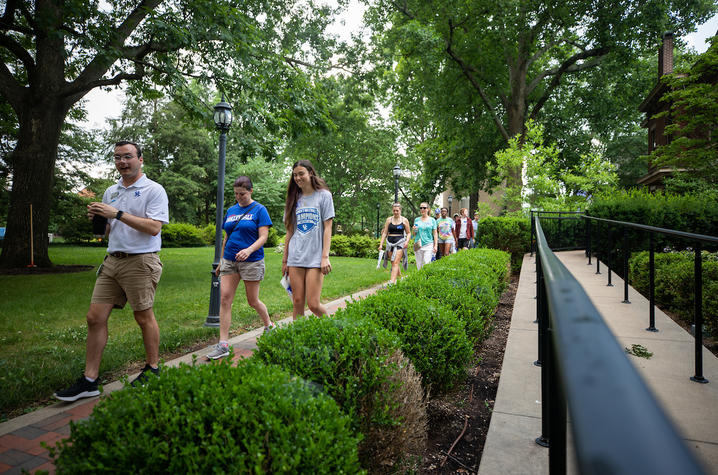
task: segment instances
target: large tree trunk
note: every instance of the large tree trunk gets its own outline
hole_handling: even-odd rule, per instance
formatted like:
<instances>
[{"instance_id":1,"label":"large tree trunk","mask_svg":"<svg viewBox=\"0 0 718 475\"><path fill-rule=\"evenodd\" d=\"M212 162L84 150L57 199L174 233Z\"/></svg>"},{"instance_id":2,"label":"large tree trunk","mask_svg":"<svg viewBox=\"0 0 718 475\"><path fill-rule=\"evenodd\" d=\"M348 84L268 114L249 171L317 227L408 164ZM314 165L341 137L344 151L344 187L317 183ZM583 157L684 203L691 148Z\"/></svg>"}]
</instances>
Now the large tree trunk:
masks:
<instances>
[{"instance_id":1,"label":"large tree trunk","mask_svg":"<svg viewBox=\"0 0 718 475\"><path fill-rule=\"evenodd\" d=\"M48 267L52 266L48 253L48 230L54 175L54 171L61 128L67 112L61 105L49 103L47 100L38 102L27 108L19 115L20 127L19 138L11 159L13 173L12 178L13 183L7 220L7 233L3 242L0 258L0 267L5 268L26 267L33 261L38 267ZM31 223L30 208L32 204L32 246L34 250L31 256Z\"/></svg>"}]
</instances>

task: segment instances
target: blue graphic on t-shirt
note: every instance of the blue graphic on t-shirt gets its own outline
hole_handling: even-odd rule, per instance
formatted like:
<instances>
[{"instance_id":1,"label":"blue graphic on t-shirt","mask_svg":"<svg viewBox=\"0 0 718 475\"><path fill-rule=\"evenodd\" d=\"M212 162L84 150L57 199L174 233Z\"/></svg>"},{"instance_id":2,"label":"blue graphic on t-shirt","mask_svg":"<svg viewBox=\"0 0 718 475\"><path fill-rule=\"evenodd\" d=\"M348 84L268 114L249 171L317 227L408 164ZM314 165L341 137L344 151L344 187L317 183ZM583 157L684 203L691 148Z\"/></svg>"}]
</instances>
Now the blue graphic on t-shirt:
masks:
<instances>
[{"instance_id":1,"label":"blue graphic on t-shirt","mask_svg":"<svg viewBox=\"0 0 718 475\"><path fill-rule=\"evenodd\" d=\"M297 224L297 230L302 234L306 234L312 231L320 222L320 218L319 209L312 207L308 207L304 208L298 208L296 212Z\"/></svg>"}]
</instances>

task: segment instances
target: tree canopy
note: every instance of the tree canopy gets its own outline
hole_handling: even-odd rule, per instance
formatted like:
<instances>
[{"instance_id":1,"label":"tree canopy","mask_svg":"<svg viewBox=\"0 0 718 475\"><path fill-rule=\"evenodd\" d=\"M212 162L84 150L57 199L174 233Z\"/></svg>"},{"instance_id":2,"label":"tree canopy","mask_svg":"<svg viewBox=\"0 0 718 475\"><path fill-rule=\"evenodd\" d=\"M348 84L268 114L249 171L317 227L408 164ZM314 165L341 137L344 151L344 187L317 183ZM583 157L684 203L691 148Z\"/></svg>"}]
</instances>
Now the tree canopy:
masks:
<instances>
[{"instance_id":1,"label":"tree canopy","mask_svg":"<svg viewBox=\"0 0 718 475\"><path fill-rule=\"evenodd\" d=\"M458 168L467 161L457 153L455 163L448 143L464 129L481 130L483 149L473 145L472 150L484 161L490 161L497 148L497 139L488 139L488 131L497 136L504 146L513 137L524 133L526 120L545 122L547 107L574 107L580 99L583 88L601 88L600 76L590 79L600 68L601 75L611 74L613 84L619 84L621 76L630 75L633 61L656 45L662 32L671 30L681 35L716 12L716 4L710 0L653 0L649 2L627 2L616 0L601 2L586 1L506 0L501 1L473 0L458 2L447 0L365 0L370 7L367 16L373 29L376 55L385 60L384 67L396 74L393 92L406 96L404 101L418 107L426 105L427 119L421 123L442 142L439 147L431 147ZM487 166L466 167L473 176L473 186L476 190L486 178ZM602 111L583 111L578 127ZM520 181L520 170L515 168L510 177L515 181ZM425 160L437 159L427 154Z\"/></svg>"},{"instance_id":2,"label":"tree canopy","mask_svg":"<svg viewBox=\"0 0 718 475\"><path fill-rule=\"evenodd\" d=\"M12 188L0 266L9 267L24 265L24 256L28 256L30 221L26 208L33 204L35 262L44 267L51 264L47 254L47 240L52 184L61 130L69 112L86 93L95 88L128 84L129 96L155 91L169 93L179 103L200 116L208 117L212 109L193 94L190 81L213 86L227 92L246 126L287 133L322 123L324 114L322 103L313 96L308 76L325 68L332 57L336 41L323 32L336 9L310 0L249 0L239 3L227 0L8 0L0 17L0 94L15 113L18 123L17 137L7 161L12 172Z\"/></svg>"}]
</instances>

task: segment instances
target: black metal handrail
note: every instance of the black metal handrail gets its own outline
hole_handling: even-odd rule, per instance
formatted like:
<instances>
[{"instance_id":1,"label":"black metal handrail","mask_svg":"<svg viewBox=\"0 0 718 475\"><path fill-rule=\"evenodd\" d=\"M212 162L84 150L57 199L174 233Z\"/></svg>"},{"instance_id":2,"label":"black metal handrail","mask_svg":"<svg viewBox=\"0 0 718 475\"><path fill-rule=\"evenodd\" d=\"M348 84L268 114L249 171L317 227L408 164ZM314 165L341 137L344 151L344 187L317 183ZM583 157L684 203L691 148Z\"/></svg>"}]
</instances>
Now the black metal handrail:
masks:
<instances>
[{"instance_id":1,"label":"black metal handrail","mask_svg":"<svg viewBox=\"0 0 718 475\"><path fill-rule=\"evenodd\" d=\"M530 210L530 221L531 225L530 236L530 248L531 256L533 256L535 249L535 239L534 216L538 216L544 219L557 221L559 224L563 221L577 221L582 219L583 215L583 211L554 211ZM554 248L554 250L571 250L581 248L576 246L571 246L567 247L563 247L559 249ZM559 234L561 233L560 226L559 228Z\"/></svg>"},{"instance_id":2,"label":"black metal handrail","mask_svg":"<svg viewBox=\"0 0 718 475\"><path fill-rule=\"evenodd\" d=\"M623 274L624 288L624 298L623 303L630 304L629 295L629 268L628 263L631 250L631 245L628 239L626 230L630 228L649 233L649 325L647 331L655 332L659 331L655 325L655 255L654 234L661 234L695 242L694 251L694 374L690 378L693 382L704 383L710 382L703 376L703 311L702 306L703 294L702 261L701 255L704 242L718 244L718 237L651 226L641 224L582 215L586 222L586 251L588 258L588 264L591 265L592 247L592 226L590 222L603 223L609 226L622 227ZM611 243L604 243L602 255L599 251L596 260L596 273L600 275L600 262L599 257L607 259L605 263L608 267L608 285L611 286L612 260L613 247Z\"/></svg>"},{"instance_id":3,"label":"black metal handrail","mask_svg":"<svg viewBox=\"0 0 718 475\"><path fill-rule=\"evenodd\" d=\"M535 223L537 243L537 307L539 323L539 343L544 349L541 354L542 434L537 442L549 445L549 470L551 474L566 474L566 424L567 406L570 413L573 439L580 473L650 474L698 474L704 472L634 367L581 286L549 248L538 217Z\"/></svg>"}]
</instances>

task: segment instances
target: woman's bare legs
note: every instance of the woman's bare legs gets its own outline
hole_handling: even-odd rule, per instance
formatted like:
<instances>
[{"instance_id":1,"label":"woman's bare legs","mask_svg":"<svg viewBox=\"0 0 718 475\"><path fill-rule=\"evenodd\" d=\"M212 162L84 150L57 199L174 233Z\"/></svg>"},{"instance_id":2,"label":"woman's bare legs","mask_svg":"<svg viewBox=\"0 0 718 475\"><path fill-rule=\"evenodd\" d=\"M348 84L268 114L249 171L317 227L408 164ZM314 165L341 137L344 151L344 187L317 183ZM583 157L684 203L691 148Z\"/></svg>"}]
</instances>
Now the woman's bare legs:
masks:
<instances>
[{"instance_id":1,"label":"woman's bare legs","mask_svg":"<svg viewBox=\"0 0 718 475\"><path fill-rule=\"evenodd\" d=\"M321 292L324 276L319 268L310 268L290 267L288 268L293 297L293 318L296 319L304 314L304 307L306 302L311 312L318 316L322 316L327 314L326 308L321 303Z\"/></svg>"},{"instance_id":2,"label":"woman's bare legs","mask_svg":"<svg viewBox=\"0 0 718 475\"><path fill-rule=\"evenodd\" d=\"M266 306L259 298L260 281L244 281L246 297L249 306L256 310L262 320L265 327L271 326L271 321Z\"/></svg>"},{"instance_id":3,"label":"woman's bare legs","mask_svg":"<svg viewBox=\"0 0 718 475\"><path fill-rule=\"evenodd\" d=\"M221 284L220 288L221 292L220 315L220 341L228 341L232 317L231 316L231 309L238 285L240 279L238 274L228 274L221 277Z\"/></svg>"},{"instance_id":4,"label":"woman's bare legs","mask_svg":"<svg viewBox=\"0 0 718 475\"><path fill-rule=\"evenodd\" d=\"M402 259L403 251L402 249L397 249L391 257L391 261L392 265L391 268L391 272L390 283L395 283L398 278L400 274L400 264Z\"/></svg>"}]
</instances>

